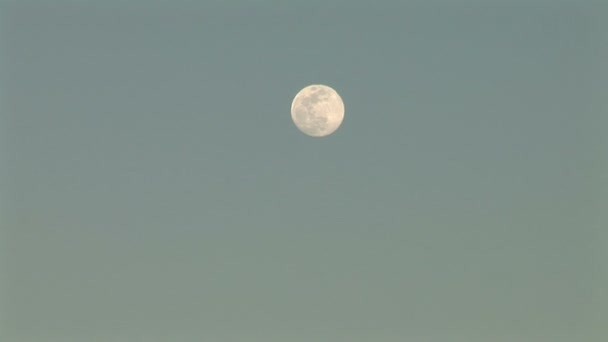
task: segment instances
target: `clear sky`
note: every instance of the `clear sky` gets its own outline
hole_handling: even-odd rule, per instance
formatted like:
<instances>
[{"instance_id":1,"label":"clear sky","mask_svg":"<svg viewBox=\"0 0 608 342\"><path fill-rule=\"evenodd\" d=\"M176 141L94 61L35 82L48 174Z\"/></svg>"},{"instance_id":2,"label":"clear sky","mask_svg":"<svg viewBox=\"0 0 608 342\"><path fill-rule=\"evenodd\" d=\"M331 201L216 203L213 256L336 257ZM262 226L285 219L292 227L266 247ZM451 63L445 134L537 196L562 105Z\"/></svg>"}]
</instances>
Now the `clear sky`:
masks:
<instances>
[{"instance_id":1,"label":"clear sky","mask_svg":"<svg viewBox=\"0 0 608 342\"><path fill-rule=\"evenodd\" d=\"M218 341L315 342L493 341L604 342L608 332L608 3L601 1L258 1L57 1L0 1L0 341L21 342ZM299 132L290 119L290 106L294 95L306 85L324 83L339 91L347 110L342 126L327 138L311 138Z\"/></svg>"}]
</instances>

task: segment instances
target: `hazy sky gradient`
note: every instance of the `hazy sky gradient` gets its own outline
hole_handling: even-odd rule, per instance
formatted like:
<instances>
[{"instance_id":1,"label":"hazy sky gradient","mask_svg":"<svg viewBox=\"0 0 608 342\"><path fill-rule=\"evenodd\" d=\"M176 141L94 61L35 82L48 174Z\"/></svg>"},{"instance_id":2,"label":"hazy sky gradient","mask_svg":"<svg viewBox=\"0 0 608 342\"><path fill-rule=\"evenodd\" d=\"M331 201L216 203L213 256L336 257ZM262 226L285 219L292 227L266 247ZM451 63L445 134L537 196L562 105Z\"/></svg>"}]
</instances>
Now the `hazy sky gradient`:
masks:
<instances>
[{"instance_id":1,"label":"hazy sky gradient","mask_svg":"<svg viewBox=\"0 0 608 342\"><path fill-rule=\"evenodd\" d=\"M608 333L608 78L608 6L600 1L464 1L343 2L168 2L2 1L0 12L0 340L24 342L73 341L262 341L266 342L453 341L604 341ZM338 91L346 104L346 118L337 133L320 140L303 135L290 120L291 99L302 87L315 83L327 84Z\"/></svg>"}]
</instances>

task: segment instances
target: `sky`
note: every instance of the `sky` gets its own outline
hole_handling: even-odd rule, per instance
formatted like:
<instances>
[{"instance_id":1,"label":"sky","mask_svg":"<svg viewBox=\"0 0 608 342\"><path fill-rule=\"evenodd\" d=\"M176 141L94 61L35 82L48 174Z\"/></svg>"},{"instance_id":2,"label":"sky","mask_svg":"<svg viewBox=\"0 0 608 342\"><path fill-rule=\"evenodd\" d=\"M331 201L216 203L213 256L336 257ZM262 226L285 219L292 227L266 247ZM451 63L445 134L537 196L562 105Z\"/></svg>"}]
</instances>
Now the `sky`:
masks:
<instances>
[{"instance_id":1,"label":"sky","mask_svg":"<svg viewBox=\"0 0 608 342\"><path fill-rule=\"evenodd\" d=\"M570 341L601 342L608 336L608 237L608 5L601 1L287 1L55 1L0 1L0 340L20 342L219 341L301 342ZM326 84L340 93L347 111L341 127L329 137L314 138L301 134L290 119L290 104L297 91L310 84Z\"/></svg>"}]
</instances>

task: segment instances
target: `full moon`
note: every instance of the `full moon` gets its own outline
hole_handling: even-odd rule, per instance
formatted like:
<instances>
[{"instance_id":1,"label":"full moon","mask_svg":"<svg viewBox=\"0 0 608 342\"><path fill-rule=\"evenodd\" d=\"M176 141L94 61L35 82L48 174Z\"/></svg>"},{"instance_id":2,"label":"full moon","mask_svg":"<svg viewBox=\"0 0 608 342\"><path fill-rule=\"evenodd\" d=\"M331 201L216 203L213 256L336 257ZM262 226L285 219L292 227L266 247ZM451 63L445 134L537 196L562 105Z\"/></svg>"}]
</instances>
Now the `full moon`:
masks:
<instances>
[{"instance_id":1,"label":"full moon","mask_svg":"<svg viewBox=\"0 0 608 342\"><path fill-rule=\"evenodd\" d=\"M345 111L343 101L337 92L329 86L316 84L307 86L298 92L294 98L291 107L291 116L293 121L299 130L308 135L314 137L323 137L331 134L337 130L343 121Z\"/></svg>"}]
</instances>

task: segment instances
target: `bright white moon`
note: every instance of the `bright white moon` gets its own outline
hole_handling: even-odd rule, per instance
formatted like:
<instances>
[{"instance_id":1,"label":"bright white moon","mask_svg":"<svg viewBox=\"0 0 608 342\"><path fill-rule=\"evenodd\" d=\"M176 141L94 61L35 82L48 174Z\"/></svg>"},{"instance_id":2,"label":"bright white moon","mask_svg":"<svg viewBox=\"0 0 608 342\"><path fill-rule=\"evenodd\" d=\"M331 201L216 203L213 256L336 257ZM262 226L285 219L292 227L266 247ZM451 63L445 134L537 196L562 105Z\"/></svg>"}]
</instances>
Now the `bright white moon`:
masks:
<instances>
[{"instance_id":1,"label":"bright white moon","mask_svg":"<svg viewBox=\"0 0 608 342\"><path fill-rule=\"evenodd\" d=\"M293 100L291 107L291 116L293 121L299 130L310 136L317 137L324 137L336 131L343 121L345 111L343 101L337 92L329 86L321 85L311 85L304 88L298 92Z\"/></svg>"}]
</instances>

